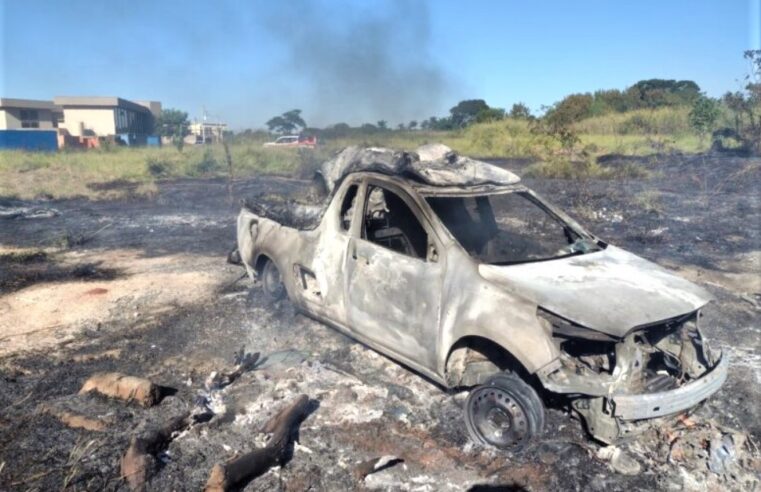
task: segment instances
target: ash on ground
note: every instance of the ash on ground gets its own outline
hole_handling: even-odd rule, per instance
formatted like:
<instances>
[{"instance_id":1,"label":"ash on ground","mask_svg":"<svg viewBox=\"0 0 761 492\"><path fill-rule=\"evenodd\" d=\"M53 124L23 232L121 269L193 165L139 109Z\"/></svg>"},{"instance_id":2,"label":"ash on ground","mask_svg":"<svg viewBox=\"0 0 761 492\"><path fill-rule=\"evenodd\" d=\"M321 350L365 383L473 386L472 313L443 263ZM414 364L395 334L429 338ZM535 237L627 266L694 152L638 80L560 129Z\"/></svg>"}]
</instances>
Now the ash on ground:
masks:
<instances>
[{"instance_id":1,"label":"ash on ground","mask_svg":"<svg viewBox=\"0 0 761 492\"><path fill-rule=\"evenodd\" d=\"M704 317L705 334L731 356L731 373L723 390L689 414L659 423L642 436L611 448L590 441L579 423L560 404L550 409L544 438L520 456L478 447L469 442L462 418L463 393L452 394L399 365L327 327L295 312L288 301L266 305L236 267L223 262L234 240L235 205L228 200L226 181L216 180L164 182L155 200L16 202L6 205L25 212L0 214L0 448L0 490L128 490L120 474L120 461L132 436L188 412L209 414L173 436L158 453L148 490L200 490L214 465L266 444L263 424L301 393L314 402L296 435L287 460L245 485L244 490L529 490L758 490L761 471L759 403L761 375L761 176L759 159L700 156L663 156L635 162L650 169L650 178L610 181L530 180L528 184L563 207L602 238L670 268L709 289L717 299ZM113 371L147 378L170 389L158 405L148 408L77 391L92 373ZM236 198L258 193L297 194L305 183L281 178L257 178L235 182ZM220 376L247 354L258 354L254 363L228 384ZM362 477L356 470L360 464L383 456L391 465ZM525 163L505 161L502 165L520 174ZM63 423L63 415L80 416L79 425Z\"/></svg>"}]
</instances>

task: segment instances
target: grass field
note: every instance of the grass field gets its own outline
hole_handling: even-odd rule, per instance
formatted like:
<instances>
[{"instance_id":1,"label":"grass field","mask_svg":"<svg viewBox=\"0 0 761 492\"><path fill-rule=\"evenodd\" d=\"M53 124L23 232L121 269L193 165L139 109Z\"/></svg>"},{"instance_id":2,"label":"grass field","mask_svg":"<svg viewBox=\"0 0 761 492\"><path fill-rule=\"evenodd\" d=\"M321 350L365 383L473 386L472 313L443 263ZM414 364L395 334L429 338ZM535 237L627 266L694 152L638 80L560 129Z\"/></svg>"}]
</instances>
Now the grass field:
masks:
<instances>
[{"instance_id":1,"label":"grass field","mask_svg":"<svg viewBox=\"0 0 761 492\"><path fill-rule=\"evenodd\" d=\"M85 196L95 199L110 199L124 192L101 185L116 181L136 183L133 193L148 195L155 193L155 180L183 177L225 176L229 173L222 145L202 146L185 146L181 152L171 145L160 148L116 148L82 151L76 150L48 153L13 151L0 151L0 197L20 198ZM551 161L560 149L558 143L547 136L532 133L528 121L508 120L473 125L463 130L444 132L408 131L387 131L325 141L315 150L262 148L263 140L237 139L229 146L235 177L263 174L295 175L302 169L310 169L347 145L382 146L411 150L424 143L441 142L464 154L487 158L527 157L542 161ZM575 125L581 141L579 145L591 157L608 154L643 155L676 151L692 153L707 150L709 143L690 131L687 119L687 110L638 111L587 119ZM566 174L568 163L563 161L560 165L560 175ZM545 165L537 169L552 169Z\"/></svg>"}]
</instances>

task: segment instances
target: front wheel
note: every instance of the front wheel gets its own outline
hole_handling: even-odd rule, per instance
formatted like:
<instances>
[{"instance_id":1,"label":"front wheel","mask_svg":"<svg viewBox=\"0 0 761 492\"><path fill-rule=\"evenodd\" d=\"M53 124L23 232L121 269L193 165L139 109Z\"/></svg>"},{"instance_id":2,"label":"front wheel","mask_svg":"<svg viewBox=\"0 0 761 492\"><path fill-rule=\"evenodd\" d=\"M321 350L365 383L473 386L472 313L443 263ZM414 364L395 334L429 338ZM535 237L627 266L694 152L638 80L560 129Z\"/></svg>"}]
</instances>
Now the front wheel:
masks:
<instances>
[{"instance_id":1,"label":"front wheel","mask_svg":"<svg viewBox=\"0 0 761 492\"><path fill-rule=\"evenodd\" d=\"M286 290L282 280L282 277L275 263L271 260L267 260L262 269L261 278L264 295L271 301L278 301L284 298L286 294Z\"/></svg>"},{"instance_id":2,"label":"front wheel","mask_svg":"<svg viewBox=\"0 0 761 492\"><path fill-rule=\"evenodd\" d=\"M542 433L544 426L544 405L534 389L514 374L500 374L491 378L484 384L473 389L466 400L465 409L465 421L470 436L477 443L512 451L520 451L535 437Z\"/></svg>"}]
</instances>

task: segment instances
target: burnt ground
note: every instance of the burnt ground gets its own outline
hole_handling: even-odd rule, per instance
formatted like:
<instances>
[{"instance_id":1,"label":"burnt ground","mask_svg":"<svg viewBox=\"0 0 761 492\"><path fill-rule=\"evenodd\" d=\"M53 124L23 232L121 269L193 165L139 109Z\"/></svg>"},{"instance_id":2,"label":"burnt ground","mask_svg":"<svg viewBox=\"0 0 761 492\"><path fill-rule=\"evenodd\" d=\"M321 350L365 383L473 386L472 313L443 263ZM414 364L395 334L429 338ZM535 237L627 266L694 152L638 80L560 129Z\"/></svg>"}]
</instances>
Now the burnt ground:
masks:
<instances>
[{"instance_id":1,"label":"burnt ground","mask_svg":"<svg viewBox=\"0 0 761 492\"><path fill-rule=\"evenodd\" d=\"M631 476L617 472L561 404L549 410L544 440L519 456L480 448L469 443L460 414L465 393L451 394L333 330L296 313L287 301L268 306L224 257L234 241L234 212L224 180L197 180L160 183L157 197L104 202L81 200L26 202L0 201L0 490L127 490L119 474L119 461L132 435L194 407L200 393L215 414L211 421L180 432L161 453L148 490L200 490L214 464L263 444L262 423L301 392L314 399L287 462L249 483L244 490L550 490L559 489L592 490L758 490L761 465L757 446L761 441L761 309L761 160L713 156L666 156L644 159L609 158L604 165L636 165L650 169L650 178L607 181L526 180L531 187L561 206L600 237L661 264L706 287L717 298L704 317L704 334L733 358L727 385L686 420L662 423L620 448L641 465L641 471ZM77 393L88 376L102 370L146 377L177 390L152 409ZM240 347L261 357L257 366L226 388L207 392L203 384L211 372L228 368ZM304 183L281 178L256 178L237 181L232 194L237 198L258 193L296 194ZM360 482L352 472L357 463L388 454L405 460ZM67 427L48 408L70 411L105 423L104 432ZM527 163L506 161L499 163L520 174Z\"/></svg>"}]
</instances>

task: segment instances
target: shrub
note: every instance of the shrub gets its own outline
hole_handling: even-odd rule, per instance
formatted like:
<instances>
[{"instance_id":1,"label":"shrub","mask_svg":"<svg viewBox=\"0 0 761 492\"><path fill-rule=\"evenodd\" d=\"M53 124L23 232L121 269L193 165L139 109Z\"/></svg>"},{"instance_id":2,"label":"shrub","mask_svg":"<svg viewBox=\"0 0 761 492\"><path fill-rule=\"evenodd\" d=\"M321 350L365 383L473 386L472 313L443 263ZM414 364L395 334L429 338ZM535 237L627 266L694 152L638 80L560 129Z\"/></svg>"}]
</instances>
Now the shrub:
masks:
<instances>
[{"instance_id":1,"label":"shrub","mask_svg":"<svg viewBox=\"0 0 761 492\"><path fill-rule=\"evenodd\" d=\"M624 134L644 134L653 133L653 127L650 121L641 114L634 114L626 119L620 126L620 132Z\"/></svg>"},{"instance_id":2,"label":"shrub","mask_svg":"<svg viewBox=\"0 0 761 492\"><path fill-rule=\"evenodd\" d=\"M702 96L695 102L689 115L691 125L702 137L713 130L720 114L719 107L715 100Z\"/></svg>"},{"instance_id":3,"label":"shrub","mask_svg":"<svg viewBox=\"0 0 761 492\"><path fill-rule=\"evenodd\" d=\"M302 179L312 179L317 171L319 170L323 161L312 149L300 148L298 151L298 169L296 175Z\"/></svg>"},{"instance_id":4,"label":"shrub","mask_svg":"<svg viewBox=\"0 0 761 492\"><path fill-rule=\"evenodd\" d=\"M149 157L146 161L146 170L151 177L158 178L165 177L169 174L170 168L170 164L167 162L153 157Z\"/></svg>"},{"instance_id":5,"label":"shrub","mask_svg":"<svg viewBox=\"0 0 761 492\"><path fill-rule=\"evenodd\" d=\"M537 177L585 181L589 179L614 179L637 178L645 178L649 176L649 172L642 166L630 163L614 166L601 166L593 155L581 160L572 160L565 156L555 156L547 160L529 166L524 174L528 177Z\"/></svg>"},{"instance_id":6,"label":"shrub","mask_svg":"<svg viewBox=\"0 0 761 492\"><path fill-rule=\"evenodd\" d=\"M218 170L220 166L218 162L215 158L210 148L206 148L200 160L194 164L193 169L193 173L197 175L206 175L211 174Z\"/></svg>"},{"instance_id":7,"label":"shrub","mask_svg":"<svg viewBox=\"0 0 761 492\"><path fill-rule=\"evenodd\" d=\"M183 137L176 136L172 140L173 145L177 148L178 152L182 152L184 147L185 142Z\"/></svg>"},{"instance_id":8,"label":"shrub","mask_svg":"<svg viewBox=\"0 0 761 492\"><path fill-rule=\"evenodd\" d=\"M661 214L663 210L663 206L661 200L661 192L654 190L649 190L640 193L635 196L633 202L633 204L647 213Z\"/></svg>"},{"instance_id":9,"label":"shrub","mask_svg":"<svg viewBox=\"0 0 761 492\"><path fill-rule=\"evenodd\" d=\"M18 172L22 173L34 171L41 169L45 169L50 167L50 161L46 161L37 159L25 159L22 163L18 168Z\"/></svg>"},{"instance_id":10,"label":"shrub","mask_svg":"<svg viewBox=\"0 0 761 492\"><path fill-rule=\"evenodd\" d=\"M547 113L545 117L550 127L567 127L574 123L590 116L593 100L592 94L571 94L553 106Z\"/></svg>"}]
</instances>

